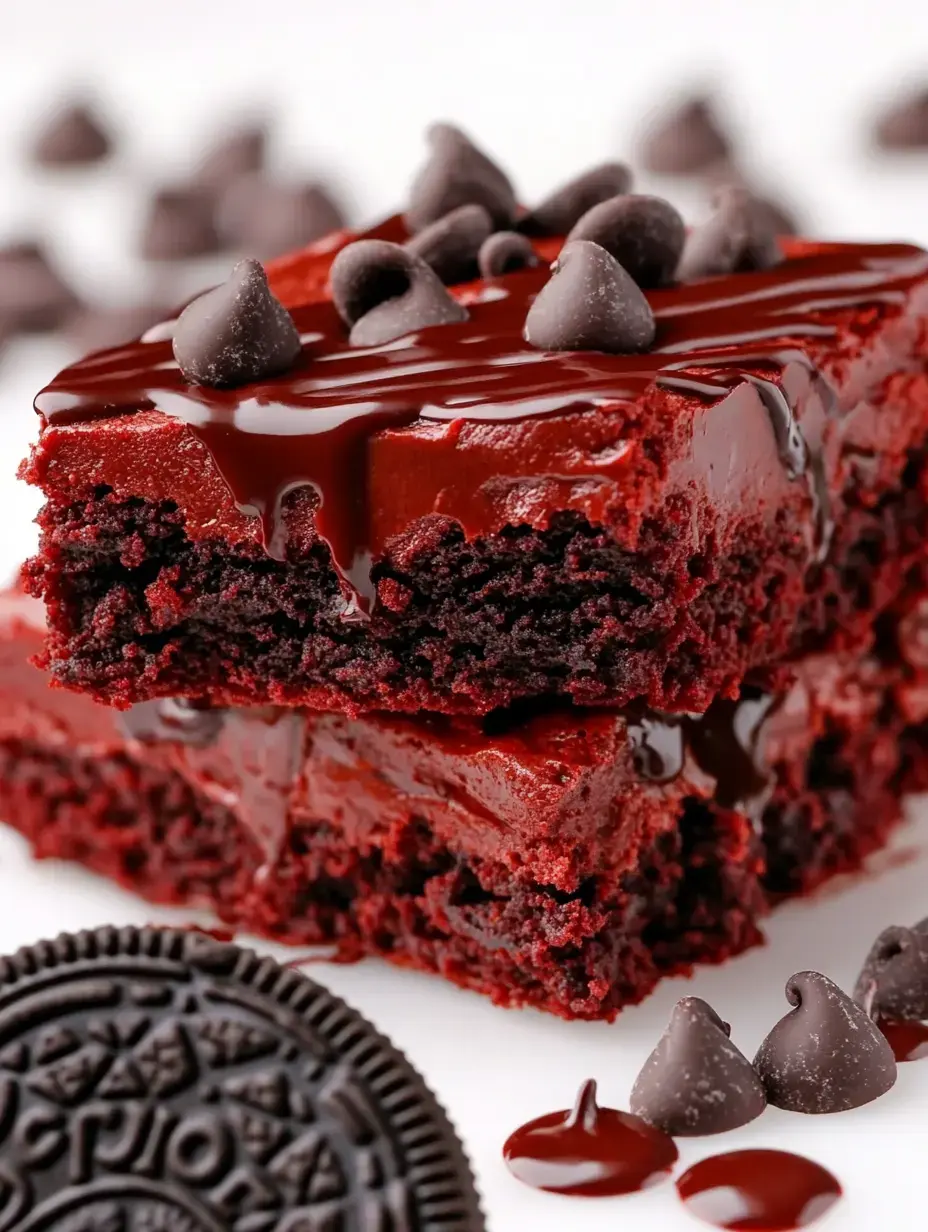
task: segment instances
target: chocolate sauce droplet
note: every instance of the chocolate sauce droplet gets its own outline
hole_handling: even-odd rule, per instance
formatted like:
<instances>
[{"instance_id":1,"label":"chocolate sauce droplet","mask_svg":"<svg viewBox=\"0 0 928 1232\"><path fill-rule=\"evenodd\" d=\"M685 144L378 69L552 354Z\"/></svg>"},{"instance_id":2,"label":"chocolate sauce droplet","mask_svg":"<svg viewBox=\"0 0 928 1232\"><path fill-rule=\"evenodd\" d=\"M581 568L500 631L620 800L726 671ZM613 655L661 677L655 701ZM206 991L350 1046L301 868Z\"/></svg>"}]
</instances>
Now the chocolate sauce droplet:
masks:
<instances>
[{"instance_id":1,"label":"chocolate sauce droplet","mask_svg":"<svg viewBox=\"0 0 928 1232\"><path fill-rule=\"evenodd\" d=\"M824 1215L842 1196L841 1186L833 1174L815 1162L789 1152L764 1149L752 1149L730 1152L703 1159L683 1173L676 1182L678 1195L690 1213L708 1224L734 1232L786 1232L807 1227Z\"/></svg>"},{"instance_id":2,"label":"chocolate sauce droplet","mask_svg":"<svg viewBox=\"0 0 928 1232\"><path fill-rule=\"evenodd\" d=\"M55 111L35 140L32 153L34 161L40 165L50 167L85 166L104 160L111 153L112 144L110 136L102 121L92 108L86 103L74 103Z\"/></svg>"},{"instance_id":3,"label":"chocolate sauce droplet","mask_svg":"<svg viewBox=\"0 0 928 1232\"><path fill-rule=\"evenodd\" d=\"M640 147L641 162L646 169L657 174L680 175L698 174L728 159L730 154L730 142L717 117L712 101L706 97L695 97L685 100L651 124Z\"/></svg>"},{"instance_id":4,"label":"chocolate sauce droplet","mask_svg":"<svg viewBox=\"0 0 928 1232\"><path fill-rule=\"evenodd\" d=\"M535 298L526 318L525 338L532 346L549 351L588 350L620 354L646 350L654 342L656 327L652 310L637 285L613 257L598 245L586 240L575 240L565 245L554 265L552 277Z\"/></svg>"},{"instance_id":5,"label":"chocolate sauce droplet","mask_svg":"<svg viewBox=\"0 0 928 1232\"><path fill-rule=\"evenodd\" d=\"M613 256L640 287L651 288L665 285L673 279L686 240L686 231L682 217L670 203L658 197L630 194L615 197L594 206L579 219L568 236L568 240L583 239L597 243Z\"/></svg>"},{"instance_id":6,"label":"chocolate sauce droplet","mask_svg":"<svg viewBox=\"0 0 928 1232\"><path fill-rule=\"evenodd\" d=\"M795 974L786 985L787 1000L795 1007L774 1026L757 1053L753 1063L764 1085L769 1103L786 1110L814 1114L832 1113L862 1106L888 1091L896 1081L896 1064L888 1042L864 1011L834 983L818 972L808 971Z\"/></svg>"},{"instance_id":7,"label":"chocolate sauce droplet","mask_svg":"<svg viewBox=\"0 0 928 1232\"><path fill-rule=\"evenodd\" d=\"M181 314L173 333L174 355L185 378L190 382L219 388L237 386L283 373L293 364L301 349L300 337L289 313L270 292L263 267L257 260L248 259L237 264L226 282L194 300Z\"/></svg>"},{"instance_id":8,"label":"chocolate sauce droplet","mask_svg":"<svg viewBox=\"0 0 928 1232\"><path fill-rule=\"evenodd\" d=\"M716 212L708 221L692 231L687 238L677 271L677 278L683 282L706 277L771 268L783 259L775 231L771 227L769 213L759 208L749 191L742 187L727 187L720 192Z\"/></svg>"},{"instance_id":9,"label":"chocolate sauce droplet","mask_svg":"<svg viewBox=\"0 0 928 1232\"><path fill-rule=\"evenodd\" d=\"M550 1113L528 1123L509 1136L502 1150L508 1169L520 1180L531 1187L558 1193L593 1197L618 1195L648 1188L668 1178L678 1157L678 1152L671 1138L639 1117L612 1109L599 1107L596 1101L596 1083L590 1079L581 1087L573 1110Z\"/></svg>"},{"instance_id":10,"label":"chocolate sauce droplet","mask_svg":"<svg viewBox=\"0 0 928 1232\"><path fill-rule=\"evenodd\" d=\"M467 320L467 312L448 292L429 265L397 244L371 238L350 244L339 252L331 268L330 277L333 300L338 313L351 328L350 341L355 346L376 346L425 327L450 324Z\"/></svg>"},{"instance_id":11,"label":"chocolate sauce droplet","mask_svg":"<svg viewBox=\"0 0 928 1232\"><path fill-rule=\"evenodd\" d=\"M499 231L488 237L482 244L478 254L478 267L481 276L486 279L497 278L524 268L529 268L539 265L539 260L530 241L521 234L510 231Z\"/></svg>"},{"instance_id":12,"label":"chocolate sauce droplet","mask_svg":"<svg viewBox=\"0 0 928 1232\"><path fill-rule=\"evenodd\" d=\"M473 279L478 272L478 252L493 230L493 222L487 210L479 204L469 204L457 208L413 236L406 244L407 251L426 262L446 285Z\"/></svg>"},{"instance_id":13,"label":"chocolate sauce droplet","mask_svg":"<svg viewBox=\"0 0 928 1232\"><path fill-rule=\"evenodd\" d=\"M632 172L624 163L608 162L592 168L559 187L539 205L518 220L518 229L525 234L535 236L565 236L576 223L591 209L600 203L620 194L627 193L632 183Z\"/></svg>"},{"instance_id":14,"label":"chocolate sauce droplet","mask_svg":"<svg viewBox=\"0 0 928 1232\"><path fill-rule=\"evenodd\" d=\"M749 1061L730 1040L730 1029L706 1002L696 997L685 997L675 1005L668 1027L636 1079L630 1098L630 1110L673 1136L695 1136L716 1134L742 1126L759 1116L766 1106L764 1088Z\"/></svg>"},{"instance_id":15,"label":"chocolate sauce droplet","mask_svg":"<svg viewBox=\"0 0 928 1232\"><path fill-rule=\"evenodd\" d=\"M891 1019L876 1018L876 1024L889 1043L897 1064L916 1061L928 1058L928 1022L895 1020Z\"/></svg>"},{"instance_id":16,"label":"chocolate sauce droplet","mask_svg":"<svg viewBox=\"0 0 928 1232\"><path fill-rule=\"evenodd\" d=\"M431 149L428 161L415 178L410 193L410 202L404 218L410 232L416 233L463 204L482 205L489 213L495 229L511 226L516 214L516 199L511 183L503 171L460 130L452 125L443 123L430 126L427 136Z\"/></svg>"},{"instance_id":17,"label":"chocolate sauce droplet","mask_svg":"<svg viewBox=\"0 0 928 1232\"><path fill-rule=\"evenodd\" d=\"M884 929L874 943L863 965L854 990L854 1000L869 1013L893 1019L914 1020L928 1019L928 920L923 920L911 928L894 926Z\"/></svg>"}]
</instances>

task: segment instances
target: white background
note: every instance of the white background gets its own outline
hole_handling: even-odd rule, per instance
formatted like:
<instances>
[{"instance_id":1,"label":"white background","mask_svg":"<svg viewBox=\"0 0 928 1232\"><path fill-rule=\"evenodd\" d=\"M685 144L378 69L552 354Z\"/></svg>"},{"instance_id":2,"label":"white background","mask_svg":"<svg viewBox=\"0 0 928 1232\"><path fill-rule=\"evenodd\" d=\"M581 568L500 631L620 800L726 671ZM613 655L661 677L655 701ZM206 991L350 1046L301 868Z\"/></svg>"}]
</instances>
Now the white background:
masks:
<instances>
[{"instance_id":1,"label":"white background","mask_svg":"<svg viewBox=\"0 0 928 1232\"><path fill-rule=\"evenodd\" d=\"M216 123L270 105L280 112L277 164L338 175L362 219L396 206L419 159L423 126L439 116L462 123L506 165L527 202L593 160L630 156L642 114L677 88L700 84L718 88L760 182L802 206L815 232L830 236L928 240L928 158L900 163L870 158L863 127L877 100L928 69L928 19L923 6L898 0L739 0L543 3L310 0L189 0L8 3L3 6L0 45L0 239L39 228L88 293L120 303L159 282L127 255L148 184L184 170ZM848 988L877 929L928 915L928 818L900 834L905 860L880 859L873 878L781 910L769 924L769 946L687 982L671 982L613 1026L565 1024L531 1013L504 1012L439 982L376 964L315 969L315 974L361 1008L403 1046L439 1091L474 1158L493 1231L628 1228L666 1232L698 1226L677 1206L671 1185L627 1200L581 1201L536 1194L509 1178L500 1161L500 1143L521 1120L570 1103L581 1079L597 1077L603 1100L622 1107L637 1069L660 1034L674 1000L685 992L702 994L733 1024L733 1037L749 1055L785 1008L781 985L797 968L818 967ZM835 1169L847 1196L824 1225L836 1232L920 1229L928 1128L928 1062L903 1067L895 1090L872 1107L822 1120L768 1111L756 1124L723 1139L683 1142L682 1162L746 1144L795 1148ZM14 834L0 831L0 951L79 925L170 918L82 873L52 864L34 868ZM103 174L39 178L24 169L17 153L36 115L64 90L95 90L126 135L120 158ZM34 341L9 347L0 360L0 460L9 477L33 433L30 397L65 357L57 345ZM35 497L9 478L0 487L2 564L8 571L30 548ZM699 193L672 188L667 192L693 212L704 207Z\"/></svg>"}]
</instances>

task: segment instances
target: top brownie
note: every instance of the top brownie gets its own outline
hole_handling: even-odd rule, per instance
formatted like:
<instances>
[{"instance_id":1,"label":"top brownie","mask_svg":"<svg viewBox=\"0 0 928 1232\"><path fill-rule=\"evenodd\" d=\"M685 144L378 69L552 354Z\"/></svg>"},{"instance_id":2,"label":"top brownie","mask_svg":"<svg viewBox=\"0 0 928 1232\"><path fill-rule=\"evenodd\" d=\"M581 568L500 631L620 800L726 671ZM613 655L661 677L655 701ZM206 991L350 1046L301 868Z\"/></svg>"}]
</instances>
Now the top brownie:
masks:
<instances>
[{"instance_id":1,"label":"top brownie","mask_svg":"<svg viewBox=\"0 0 928 1232\"><path fill-rule=\"evenodd\" d=\"M827 244L747 236L731 203L688 239L681 259L663 202L596 189L571 206L520 213L487 179L468 186L484 217L425 206L421 182L409 212L360 237L344 232L268 267L269 283L300 332L290 352L278 305L253 269L238 268L209 311L192 305L172 332L88 358L64 371L36 399L42 433L22 473L45 492L40 551L27 568L30 589L45 598L50 618L44 661L58 682L119 706L170 694L220 703L484 713L531 697L702 712L716 694L734 695L747 671L773 676L788 655L860 646L921 555L928 525L928 253L902 244Z\"/></svg>"}]
</instances>

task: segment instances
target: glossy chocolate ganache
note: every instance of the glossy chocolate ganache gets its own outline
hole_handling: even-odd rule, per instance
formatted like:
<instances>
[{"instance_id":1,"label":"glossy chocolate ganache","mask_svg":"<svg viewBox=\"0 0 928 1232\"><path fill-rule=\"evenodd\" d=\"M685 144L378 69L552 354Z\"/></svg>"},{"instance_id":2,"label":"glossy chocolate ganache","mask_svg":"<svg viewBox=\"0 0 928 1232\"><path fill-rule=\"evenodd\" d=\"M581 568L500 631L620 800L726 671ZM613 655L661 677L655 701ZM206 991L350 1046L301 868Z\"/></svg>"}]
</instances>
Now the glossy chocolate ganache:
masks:
<instances>
[{"instance_id":1,"label":"glossy chocolate ganache","mask_svg":"<svg viewBox=\"0 0 928 1232\"><path fill-rule=\"evenodd\" d=\"M240 510L261 520L266 551L282 558L286 536L281 515L283 499L297 487L312 486L318 497L316 525L361 610L371 599L370 563L383 545L371 529L366 473L368 441L383 428L432 423L437 431L423 446L423 466L439 465L438 453L455 451L454 422L494 423L631 405L653 385L712 403L748 381L771 420L780 457L789 477L810 485L814 550L820 552L828 537L828 514L815 454L799 427L809 401L828 402L828 393L800 346L837 334L821 315L869 304L899 304L928 269L928 253L907 245L831 244L791 257L769 270L704 279L647 292L658 325L655 347L647 353L552 352L535 349L522 338L527 311L550 275L544 265L454 289L469 314L466 321L428 328L381 345L353 347L330 301L290 309L303 345L297 362L285 375L228 390L187 384L173 357L170 340L139 342L92 356L64 370L35 400L45 425L64 425L156 408L183 421L208 450ZM455 477L455 466L445 461L441 512L458 521L471 537L489 532L485 503L469 476ZM619 476L622 459L584 456L580 449L567 479ZM550 459L513 456L511 470L500 451L501 476L550 475ZM401 220L393 219L368 234L399 241L405 236ZM415 516L434 512L429 502Z\"/></svg>"}]
</instances>

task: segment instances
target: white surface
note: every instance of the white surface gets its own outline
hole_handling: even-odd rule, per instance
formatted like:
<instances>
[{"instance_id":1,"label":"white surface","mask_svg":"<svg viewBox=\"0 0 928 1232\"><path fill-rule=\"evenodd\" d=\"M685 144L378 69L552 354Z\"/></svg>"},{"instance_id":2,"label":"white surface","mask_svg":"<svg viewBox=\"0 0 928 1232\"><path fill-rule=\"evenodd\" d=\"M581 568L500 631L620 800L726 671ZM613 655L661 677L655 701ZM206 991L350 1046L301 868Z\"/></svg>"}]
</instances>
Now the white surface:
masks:
<instances>
[{"instance_id":1,"label":"white surface","mask_svg":"<svg viewBox=\"0 0 928 1232\"><path fill-rule=\"evenodd\" d=\"M276 0L164 0L154 5L46 0L45 5L4 5L0 82L0 234L52 227L63 259L100 296L129 299L152 276L125 256L143 201L138 188L186 165L216 121L270 100L282 115L277 161L341 172L363 218L394 207L421 155L421 129L438 116L459 121L501 158L529 200L586 163L628 153L640 116L676 82L716 83L731 106L749 157L763 181L804 207L821 235L928 239L928 163L874 163L864 154L859 124L874 100L907 75L928 70L928 27L922 4L863 0L751 0L536 3L351 0ZM733 1026L733 1037L749 1056L786 1007L781 987L793 970L815 966L848 987L874 934L888 922L912 922L928 913L928 814L899 838L913 858L843 890L783 909L769 924L770 945L687 982L675 981L612 1026L565 1024L531 1013L507 1013L434 980L375 964L314 968L315 975L357 1005L406 1049L448 1106L474 1160L493 1232L599 1232L615 1228L667 1232L699 1227L679 1206L670 1185L627 1199L579 1201L533 1193L509 1177L500 1160L501 1141L522 1119L570 1104L581 1079L596 1076L603 1100L621 1106L676 997L692 991L707 998ZM924 1226L914 1202L925 1201L924 1161L928 1139L928 1062L902 1067L897 1087L875 1106L819 1120L770 1111L741 1133L681 1144L681 1167L715 1151L749 1145L794 1148L834 1169L847 1191L844 1201L821 1225L834 1232L910 1231ZM15 835L0 830L0 952L65 929L102 923L190 917L157 911L76 870L56 864L33 866ZM92 86L133 139L104 175L34 178L14 157L35 110L70 84ZM53 345L33 342L10 349L0 362L0 460L9 476L34 431L28 400L64 357ZM29 548L35 496L10 479L1 488L0 564L7 573ZM676 200L694 202L697 194L672 192Z\"/></svg>"}]
</instances>

